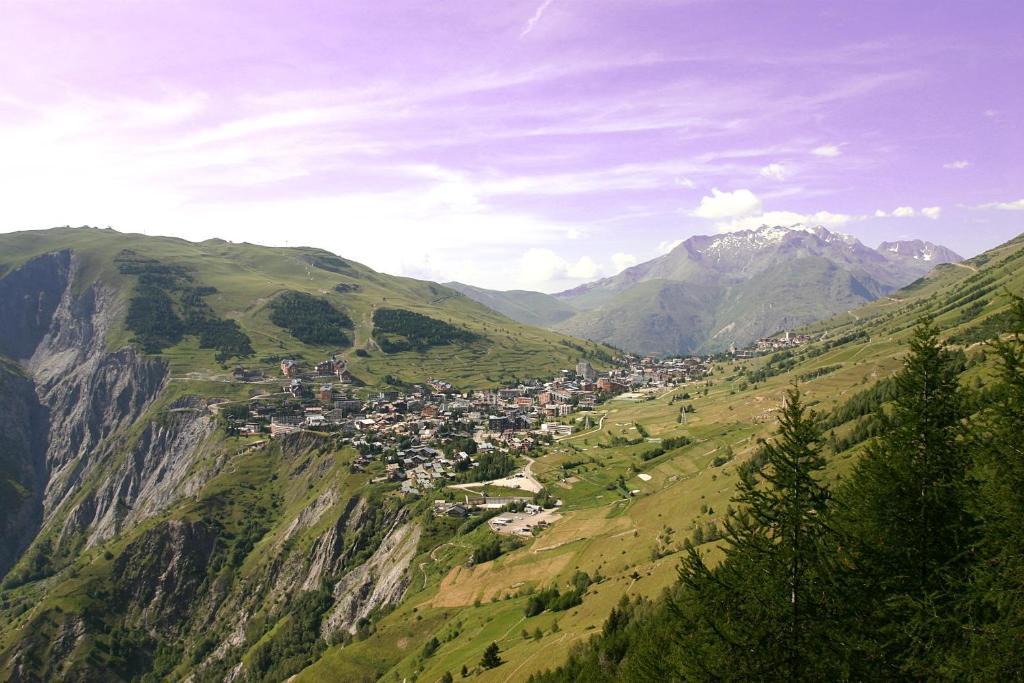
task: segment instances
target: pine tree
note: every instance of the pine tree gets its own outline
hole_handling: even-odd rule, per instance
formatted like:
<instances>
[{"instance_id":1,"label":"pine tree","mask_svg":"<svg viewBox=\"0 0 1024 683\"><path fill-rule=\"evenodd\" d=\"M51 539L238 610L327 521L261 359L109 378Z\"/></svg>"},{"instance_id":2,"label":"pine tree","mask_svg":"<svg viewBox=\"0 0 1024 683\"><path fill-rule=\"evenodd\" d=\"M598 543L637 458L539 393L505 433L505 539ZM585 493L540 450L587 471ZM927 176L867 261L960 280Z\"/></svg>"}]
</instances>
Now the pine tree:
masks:
<instances>
[{"instance_id":1,"label":"pine tree","mask_svg":"<svg viewBox=\"0 0 1024 683\"><path fill-rule=\"evenodd\" d=\"M924 322L915 329L903 370L896 376L891 414L879 416L883 424L882 435L870 444L841 495L843 525L855 542L850 545L850 577L857 582L864 615L850 624L851 633L860 625L860 648L879 676L940 676L937 654L957 639L959 630L951 596L962 589L972 523L966 507L968 454L966 442L964 393L959 384L960 361L942 346L935 326Z\"/></svg>"},{"instance_id":2,"label":"pine tree","mask_svg":"<svg viewBox=\"0 0 1024 683\"><path fill-rule=\"evenodd\" d=\"M502 662L499 653L499 648L496 642L492 642L485 650L480 665L487 669L491 669L499 666Z\"/></svg>"},{"instance_id":3,"label":"pine tree","mask_svg":"<svg viewBox=\"0 0 1024 683\"><path fill-rule=\"evenodd\" d=\"M717 567L709 567L697 549L691 546L681 574L682 589L670 607L677 623L670 630L656 623L641 641L648 641L628 663L628 680L683 679L823 680L842 676L841 658L831 651L838 638L829 631L835 606L829 585L832 569L827 519L830 498L826 486L818 480L824 464L813 416L806 411L797 388L788 391L776 441L763 445L766 459L762 482L749 469L739 485L736 508L725 523L725 558ZM675 653L676 662L668 662L657 651Z\"/></svg>"},{"instance_id":4,"label":"pine tree","mask_svg":"<svg viewBox=\"0 0 1024 683\"><path fill-rule=\"evenodd\" d=\"M958 663L962 671L986 680L1019 680L1024 678L1024 299L1012 295L1013 330L1011 338L995 340L991 346L997 361L997 381L990 387L991 404L979 422L982 428L976 438L978 478L983 480L976 507L983 531L978 546L979 561L975 569L973 590L969 602L970 612L974 618L970 647L966 657Z\"/></svg>"}]
</instances>

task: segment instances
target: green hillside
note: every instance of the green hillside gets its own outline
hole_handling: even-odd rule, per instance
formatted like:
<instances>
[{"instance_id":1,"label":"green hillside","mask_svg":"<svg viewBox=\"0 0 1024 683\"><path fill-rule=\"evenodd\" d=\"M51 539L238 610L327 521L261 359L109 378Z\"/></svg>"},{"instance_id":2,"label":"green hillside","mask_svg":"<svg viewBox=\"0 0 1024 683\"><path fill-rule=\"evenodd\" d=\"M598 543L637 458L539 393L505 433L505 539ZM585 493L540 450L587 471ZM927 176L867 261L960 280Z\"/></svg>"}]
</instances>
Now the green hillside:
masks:
<instances>
[{"instance_id":1,"label":"green hillside","mask_svg":"<svg viewBox=\"0 0 1024 683\"><path fill-rule=\"evenodd\" d=\"M1024 292L1024 236L960 265L940 266L926 277L890 297L807 328L819 340L797 350L741 362L722 362L706 384L686 386L647 401L613 400L597 412L601 426L557 442L533 467L542 481L564 501L563 519L524 547L472 569L463 565L476 540L453 537L422 565L422 578L400 608L376 624L375 631L357 644L331 648L299 680L368 680L385 671L384 680L440 680L446 671L457 679L464 664L481 681L525 680L566 660L573 648L600 632L622 597L654 599L675 583L688 539L706 552L711 563L718 557L716 543L742 470L760 459L758 440L774 434L785 391L797 381L806 404L821 414L827 437L825 477L830 481L849 474L871 432L862 416L876 410L884 381L900 370L915 323L924 315L933 318L954 348L964 350L967 368L960 379L967 388L985 383L993 370L983 342L1006 328L1009 300L1002 292ZM586 572L592 579L578 607L526 617L531 594L551 586L570 591L575 573ZM489 643L497 642L503 664L491 670L477 668ZM647 460L643 456L661 442L683 436L693 441ZM617 439L636 440L640 424L650 436L637 445L616 445ZM426 657L423 644L436 636L440 645Z\"/></svg>"},{"instance_id":2,"label":"green hillside","mask_svg":"<svg viewBox=\"0 0 1024 683\"><path fill-rule=\"evenodd\" d=\"M148 352L159 352L170 361L173 376L220 380L234 364L273 371L280 357L297 357L313 363L335 353L347 359L353 376L368 384L379 384L387 374L401 381L420 382L436 376L463 388L491 386L523 378L548 376L588 355L600 365L610 349L514 322L445 286L413 279L389 276L321 250L309 248L274 248L212 240L200 243L88 228L0 234L0 275L38 255L68 249L80 260L76 287L85 288L97 281L112 289L127 313L107 336L111 349L134 340ZM432 318L449 329L452 343L435 335L430 344L390 344L385 353L374 329L374 312L383 309L398 309ZM309 319L290 328L277 323L304 315L296 297L304 297ZM337 331L327 334L325 319L333 314Z\"/></svg>"}]
</instances>

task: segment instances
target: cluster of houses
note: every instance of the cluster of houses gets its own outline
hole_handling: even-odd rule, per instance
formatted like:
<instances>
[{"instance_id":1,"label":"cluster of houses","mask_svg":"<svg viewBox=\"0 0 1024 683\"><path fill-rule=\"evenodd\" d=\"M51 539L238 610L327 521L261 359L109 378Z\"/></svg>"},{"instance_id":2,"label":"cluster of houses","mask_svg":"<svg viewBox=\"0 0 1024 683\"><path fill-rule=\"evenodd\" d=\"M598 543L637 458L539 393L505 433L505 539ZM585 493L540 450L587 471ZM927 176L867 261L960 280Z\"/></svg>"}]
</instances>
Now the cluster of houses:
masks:
<instances>
[{"instance_id":1,"label":"cluster of houses","mask_svg":"<svg viewBox=\"0 0 1024 683\"><path fill-rule=\"evenodd\" d=\"M557 437L571 435L573 427L561 419L577 411L593 409L602 399L638 388L683 382L703 377L708 365L704 360L687 358L662 361L652 358L624 358L618 368L599 375L587 360L547 382L536 381L490 390L461 392L443 380L432 380L416 385L370 391L356 387L345 360L336 357L310 365L286 358L279 363L283 381L280 392L250 399L245 417L230 417L231 426L242 434L279 436L303 430L337 433L360 453L352 467L364 470L374 459L384 462L384 479L401 482L403 491L412 495L436 487L476 464L464 447L453 449L450 444L463 446L471 441L478 454L496 450L508 453L526 453ZM247 377L250 371L235 368L235 377Z\"/></svg>"},{"instance_id":2,"label":"cluster of houses","mask_svg":"<svg viewBox=\"0 0 1024 683\"><path fill-rule=\"evenodd\" d=\"M609 395L616 395L641 389L671 387L702 379L711 371L712 358L695 356L667 358L662 359L655 356L640 357L628 356L617 358L617 368L597 379L596 387L599 392Z\"/></svg>"},{"instance_id":3,"label":"cluster of houses","mask_svg":"<svg viewBox=\"0 0 1024 683\"><path fill-rule=\"evenodd\" d=\"M750 358L756 355L798 347L811 341L811 337L803 334L794 334L787 330L780 336L758 338L752 345L742 349L737 349L735 345L731 346L729 351L732 356L738 358Z\"/></svg>"}]
</instances>

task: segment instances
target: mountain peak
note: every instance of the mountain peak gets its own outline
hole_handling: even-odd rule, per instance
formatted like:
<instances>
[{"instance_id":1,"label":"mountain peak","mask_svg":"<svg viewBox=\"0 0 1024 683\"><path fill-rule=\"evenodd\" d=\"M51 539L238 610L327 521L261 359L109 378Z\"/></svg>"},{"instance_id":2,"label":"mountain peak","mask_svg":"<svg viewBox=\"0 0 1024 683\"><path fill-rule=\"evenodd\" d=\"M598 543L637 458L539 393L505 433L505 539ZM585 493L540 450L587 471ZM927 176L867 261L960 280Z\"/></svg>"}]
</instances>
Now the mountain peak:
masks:
<instances>
[{"instance_id":1,"label":"mountain peak","mask_svg":"<svg viewBox=\"0 0 1024 683\"><path fill-rule=\"evenodd\" d=\"M948 248L925 241L916 238L915 240L904 240L889 242L882 242L877 250L887 256L892 256L926 262L936 263L958 263L964 259Z\"/></svg>"},{"instance_id":2,"label":"mountain peak","mask_svg":"<svg viewBox=\"0 0 1024 683\"><path fill-rule=\"evenodd\" d=\"M846 248L850 249L865 248L856 238L847 234L831 231L824 227L799 223L786 226L764 224L759 227L729 232L713 236L695 236L684 243L686 249L717 258L729 254L750 253L772 248L792 240L801 241L805 240L805 236L816 238L818 246Z\"/></svg>"}]
</instances>

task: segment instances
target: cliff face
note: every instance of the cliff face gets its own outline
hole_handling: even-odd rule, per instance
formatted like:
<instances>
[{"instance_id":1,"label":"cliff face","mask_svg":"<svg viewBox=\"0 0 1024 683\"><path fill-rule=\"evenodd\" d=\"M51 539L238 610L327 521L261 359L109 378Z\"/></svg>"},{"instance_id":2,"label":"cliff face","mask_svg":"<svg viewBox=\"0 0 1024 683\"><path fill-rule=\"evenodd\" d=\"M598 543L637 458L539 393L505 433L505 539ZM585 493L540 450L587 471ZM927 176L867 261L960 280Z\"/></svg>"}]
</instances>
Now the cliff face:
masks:
<instances>
[{"instance_id":1,"label":"cliff face","mask_svg":"<svg viewBox=\"0 0 1024 683\"><path fill-rule=\"evenodd\" d=\"M50 516L87 475L121 445L111 438L142 415L159 393L166 379L166 365L160 361L142 358L131 346L111 351L106 348L107 332L123 311L114 291L98 282L90 285L77 295L72 285L78 266L77 259L72 256L65 289L53 313L49 326L26 363L41 401L50 411L50 437L47 452L48 481L45 498L46 515Z\"/></svg>"},{"instance_id":2,"label":"cliff face","mask_svg":"<svg viewBox=\"0 0 1024 683\"><path fill-rule=\"evenodd\" d=\"M419 525L407 522L406 515L401 515L393 521L380 545L370 558L346 574L333 585L334 604L323 624L322 631L325 638L343 630L355 634L359 620L366 618L373 610L393 606L403 599L410 582L410 566L415 555L421 532Z\"/></svg>"},{"instance_id":3,"label":"cliff face","mask_svg":"<svg viewBox=\"0 0 1024 683\"><path fill-rule=\"evenodd\" d=\"M111 538L120 532L166 509L181 495L188 491L179 488L189 471L194 452L213 431L214 421L203 408L172 408L172 412L160 421L149 421L125 458L86 493L84 498L71 509L64 523L60 536L63 543L84 535L86 548Z\"/></svg>"},{"instance_id":4,"label":"cliff face","mask_svg":"<svg viewBox=\"0 0 1024 683\"><path fill-rule=\"evenodd\" d=\"M253 648L292 647L308 653L404 598L422 527L402 502L347 485L350 473L333 440L301 432L255 452L243 451L219 434L203 395L168 395L168 365L159 358L146 357L131 347L109 348L107 339L125 315L124 295L103 280L84 281L87 266L70 250L35 257L0 277L0 349L11 361L0 359L0 577L7 592L0 606L0 643L12 644L0 653L0 679L111 680L166 676L186 658L196 681L249 676L249 667L265 667L276 655L264 653L246 664L242 656ZM72 608L46 603L51 591L74 595L82 604ZM312 618L314 625L298 634L296 625ZM260 668L256 677L276 676Z\"/></svg>"},{"instance_id":5,"label":"cliff face","mask_svg":"<svg viewBox=\"0 0 1024 683\"><path fill-rule=\"evenodd\" d=\"M4 576L37 532L42 519L42 493L46 478L45 459L46 431L46 412L37 399L31 382L15 367L0 361L0 579Z\"/></svg>"},{"instance_id":6,"label":"cliff face","mask_svg":"<svg viewBox=\"0 0 1024 683\"><path fill-rule=\"evenodd\" d=\"M217 531L206 523L171 520L157 526L129 545L115 561L114 570L119 579L115 587L113 599L127 622L165 633L176 630L191 614L207 575L207 566L215 551Z\"/></svg>"},{"instance_id":7,"label":"cliff face","mask_svg":"<svg viewBox=\"0 0 1024 683\"><path fill-rule=\"evenodd\" d=\"M71 277L72 255L69 249L35 257L0 279L0 330L5 331L0 337L0 354L19 360L31 357L43 336L50 328L54 312L64 296Z\"/></svg>"},{"instance_id":8,"label":"cliff face","mask_svg":"<svg viewBox=\"0 0 1024 683\"><path fill-rule=\"evenodd\" d=\"M8 372L12 390L4 400L14 404L0 431L3 437L25 445L14 450L25 453L25 487L22 498L33 501L21 514L28 517L4 525L18 528L20 536L31 539L40 526L64 508L90 474L109 465L114 454L124 447L124 430L138 420L161 391L167 375L164 363L140 357L131 346L109 351L106 346L107 332L123 311L114 290L97 281L79 290L76 281L81 265L76 255L67 250L35 257L0 279L0 349L21 363L24 378L16 379ZM107 495L92 494L78 507L95 508L91 516L76 508L71 515L86 527L97 526L97 534L109 536L117 528L117 518L111 511L117 499L129 506L143 493L144 486L131 487L128 478L154 485L153 473L163 468L163 450L143 447L134 468L129 465L119 480L106 481ZM208 424L184 430L190 434L210 428ZM6 571L13 560L0 561L0 567ZM169 439L166 429L157 436L158 440ZM24 541L6 547L24 548ZM155 492L145 498L160 498Z\"/></svg>"}]
</instances>

